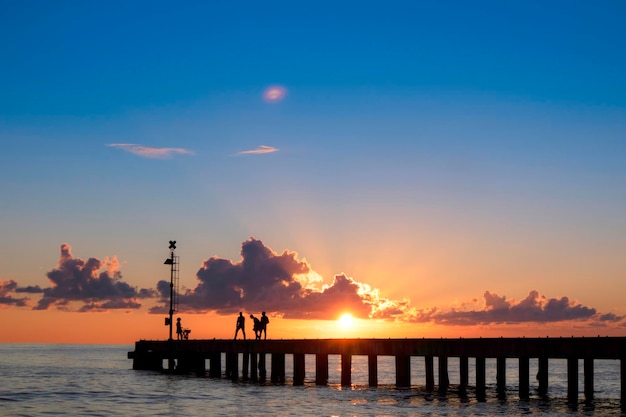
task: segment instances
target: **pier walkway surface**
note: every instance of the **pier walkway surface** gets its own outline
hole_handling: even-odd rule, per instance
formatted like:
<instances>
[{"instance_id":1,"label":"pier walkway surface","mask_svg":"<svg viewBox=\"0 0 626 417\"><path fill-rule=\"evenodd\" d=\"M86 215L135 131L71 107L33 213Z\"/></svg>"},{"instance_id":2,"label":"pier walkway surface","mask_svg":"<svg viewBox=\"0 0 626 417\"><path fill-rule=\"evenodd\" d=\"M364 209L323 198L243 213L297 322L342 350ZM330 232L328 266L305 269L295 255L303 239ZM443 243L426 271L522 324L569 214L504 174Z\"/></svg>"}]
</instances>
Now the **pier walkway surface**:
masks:
<instances>
[{"instance_id":1,"label":"pier walkway surface","mask_svg":"<svg viewBox=\"0 0 626 417\"><path fill-rule=\"evenodd\" d=\"M307 339L285 340L205 340L136 341L134 352L128 352L128 358L133 360L133 369L167 371L185 373L189 372L206 373L206 360L209 360L209 377L262 381L266 379L266 355L271 355L270 381L274 383L285 383L285 354L293 355L293 385L304 385L306 354L315 355L315 382L319 385L326 385L328 378L328 355L341 355L341 384L348 387L351 383L352 355L368 355L368 381L370 386L378 386L377 361L379 356L395 356L397 388L407 388L411 386L410 357L423 357L425 361L426 390L435 390L434 356L438 358L438 391L444 394L449 387L448 368L448 358L459 357L459 392L464 393L468 387L472 386L479 401L484 400L486 384L485 359L495 358L497 366L496 384L498 391L505 391L506 359L517 359L519 367L519 397L526 400L529 396L529 359L535 357L538 361L538 382L540 395L546 395L548 390L548 359L567 359L568 401L578 402L578 361L584 360L584 394L586 400L592 400L594 393L594 359L610 359L619 360L622 407L626 401L626 337L572 337L568 338L470 338L448 339ZM470 386L468 358L475 358L475 382ZM225 354L225 376L222 372L222 354Z\"/></svg>"}]
</instances>

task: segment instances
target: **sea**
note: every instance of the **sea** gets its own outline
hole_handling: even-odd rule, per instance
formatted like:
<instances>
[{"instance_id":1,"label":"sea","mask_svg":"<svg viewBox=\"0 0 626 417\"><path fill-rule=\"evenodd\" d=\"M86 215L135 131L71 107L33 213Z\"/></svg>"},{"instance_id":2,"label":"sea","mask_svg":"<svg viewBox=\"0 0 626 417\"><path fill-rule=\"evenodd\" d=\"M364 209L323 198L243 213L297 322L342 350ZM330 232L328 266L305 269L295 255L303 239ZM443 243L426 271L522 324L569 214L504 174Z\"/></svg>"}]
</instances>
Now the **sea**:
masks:
<instances>
[{"instance_id":1,"label":"sea","mask_svg":"<svg viewBox=\"0 0 626 417\"><path fill-rule=\"evenodd\" d=\"M178 375L161 372L133 370L126 353L135 349L130 345L5 344L0 344L0 416L313 416L526 416L531 415L554 416L570 415L591 416L623 416L620 407L620 361L595 360L595 393L593 402L586 402L582 390L583 372L581 360L579 401L575 404L567 404L566 361L550 360L548 398L538 396L536 380L537 363L531 359L531 396L529 400L519 400L517 360L507 360L507 389L503 396L498 396L495 385L496 362L488 359L486 365L487 397L485 402L477 401L470 387L465 397L454 388L459 382L458 360L448 359L450 388L444 396L425 390L425 370L423 358L411 358L411 388L395 389L395 362L393 357L378 357L379 387L368 388L367 357L355 356L352 361L352 385L341 387L341 365L339 356L329 355L329 382L327 386L315 386L315 357L307 355L305 359L306 373L304 386L292 386L292 357L286 356L286 384L242 382L211 378L206 375ZM470 358L470 385L475 381L474 364Z\"/></svg>"}]
</instances>

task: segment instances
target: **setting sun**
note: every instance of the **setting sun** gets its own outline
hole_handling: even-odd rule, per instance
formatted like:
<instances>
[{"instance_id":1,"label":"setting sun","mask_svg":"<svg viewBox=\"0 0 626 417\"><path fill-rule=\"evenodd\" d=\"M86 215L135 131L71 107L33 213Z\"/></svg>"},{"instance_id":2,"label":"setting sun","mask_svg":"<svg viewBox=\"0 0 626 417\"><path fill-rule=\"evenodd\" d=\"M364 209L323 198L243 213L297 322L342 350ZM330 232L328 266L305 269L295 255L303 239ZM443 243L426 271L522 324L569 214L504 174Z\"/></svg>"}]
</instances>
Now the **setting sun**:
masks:
<instances>
[{"instance_id":1,"label":"setting sun","mask_svg":"<svg viewBox=\"0 0 626 417\"><path fill-rule=\"evenodd\" d=\"M354 320L352 315L348 313L345 313L339 317L338 322L339 326L344 329L347 329L352 327Z\"/></svg>"}]
</instances>

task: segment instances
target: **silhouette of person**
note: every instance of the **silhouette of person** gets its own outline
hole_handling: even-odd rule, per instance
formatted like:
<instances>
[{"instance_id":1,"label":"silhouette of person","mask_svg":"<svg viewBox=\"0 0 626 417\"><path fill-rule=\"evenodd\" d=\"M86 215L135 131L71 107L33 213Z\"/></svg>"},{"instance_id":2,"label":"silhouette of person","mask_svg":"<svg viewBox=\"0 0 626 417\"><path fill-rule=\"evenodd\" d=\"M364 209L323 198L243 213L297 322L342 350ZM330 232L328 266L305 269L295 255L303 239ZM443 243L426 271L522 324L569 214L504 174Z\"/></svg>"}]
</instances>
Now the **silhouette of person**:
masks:
<instances>
[{"instance_id":1,"label":"silhouette of person","mask_svg":"<svg viewBox=\"0 0 626 417\"><path fill-rule=\"evenodd\" d=\"M253 328L255 335L255 339L258 340L260 339L261 331L261 324L260 320L253 315L251 313L250 317L253 321L254 325L253 324Z\"/></svg>"},{"instance_id":2,"label":"silhouette of person","mask_svg":"<svg viewBox=\"0 0 626 417\"><path fill-rule=\"evenodd\" d=\"M243 336L244 341L246 339L245 328L245 318L242 313L243 312L239 312L239 316L237 317L236 328L236 332L234 338L235 339L236 339L239 331L241 329Z\"/></svg>"},{"instance_id":3,"label":"silhouette of person","mask_svg":"<svg viewBox=\"0 0 626 417\"><path fill-rule=\"evenodd\" d=\"M183 330L181 322L181 318L177 318L176 328L177 338L179 340L183 340Z\"/></svg>"},{"instance_id":4,"label":"silhouette of person","mask_svg":"<svg viewBox=\"0 0 626 417\"><path fill-rule=\"evenodd\" d=\"M260 324L259 337L258 336L259 340L262 332L264 334L264 338L265 340L267 335L266 332L267 324L269 324L269 319L266 315L265 311L263 311L262 314L262 316L260 320Z\"/></svg>"}]
</instances>

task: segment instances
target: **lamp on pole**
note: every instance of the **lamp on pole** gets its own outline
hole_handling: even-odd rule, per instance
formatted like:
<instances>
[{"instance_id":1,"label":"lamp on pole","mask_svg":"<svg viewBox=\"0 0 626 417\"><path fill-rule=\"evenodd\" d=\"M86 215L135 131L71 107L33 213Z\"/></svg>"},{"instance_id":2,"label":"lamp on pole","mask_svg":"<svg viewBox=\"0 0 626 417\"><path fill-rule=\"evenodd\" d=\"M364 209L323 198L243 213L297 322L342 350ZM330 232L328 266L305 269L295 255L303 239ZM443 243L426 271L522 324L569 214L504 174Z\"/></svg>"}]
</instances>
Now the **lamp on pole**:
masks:
<instances>
[{"instance_id":1,"label":"lamp on pole","mask_svg":"<svg viewBox=\"0 0 626 417\"><path fill-rule=\"evenodd\" d=\"M164 264L170 265L170 299L169 318L166 318L165 323L167 325L169 325L169 341L173 340L173 333L172 329L174 308L173 304L174 292L174 282L175 260L175 256L174 251L176 248L176 241L169 240L170 257L165 260Z\"/></svg>"}]
</instances>

